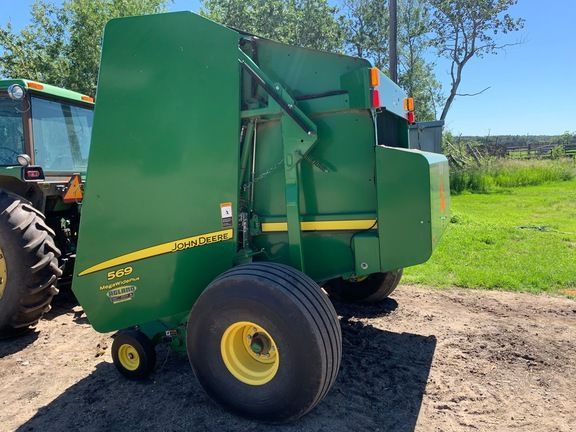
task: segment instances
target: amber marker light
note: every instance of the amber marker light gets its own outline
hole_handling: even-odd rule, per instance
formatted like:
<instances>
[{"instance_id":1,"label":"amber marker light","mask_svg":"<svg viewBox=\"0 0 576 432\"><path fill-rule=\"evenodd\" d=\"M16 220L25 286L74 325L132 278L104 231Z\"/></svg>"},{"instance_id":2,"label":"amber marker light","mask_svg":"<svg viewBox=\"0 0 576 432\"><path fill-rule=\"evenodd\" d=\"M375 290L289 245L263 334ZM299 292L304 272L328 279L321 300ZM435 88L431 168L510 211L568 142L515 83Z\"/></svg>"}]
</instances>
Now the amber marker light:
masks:
<instances>
[{"instance_id":1,"label":"amber marker light","mask_svg":"<svg viewBox=\"0 0 576 432\"><path fill-rule=\"evenodd\" d=\"M36 82L27 82L28 87L32 89L39 90L43 90L44 88L45 87L41 84Z\"/></svg>"},{"instance_id":2,"label":"amber marker light","mask_svg":"<svg viewBox=\"0 0 576 432\"><path fill-rule=\"evenodd\" d=\"M380 72L377 67L374 67L370 68L370 86L373 87L378 87L380 84Z\"/></svg>"}]
</instances>

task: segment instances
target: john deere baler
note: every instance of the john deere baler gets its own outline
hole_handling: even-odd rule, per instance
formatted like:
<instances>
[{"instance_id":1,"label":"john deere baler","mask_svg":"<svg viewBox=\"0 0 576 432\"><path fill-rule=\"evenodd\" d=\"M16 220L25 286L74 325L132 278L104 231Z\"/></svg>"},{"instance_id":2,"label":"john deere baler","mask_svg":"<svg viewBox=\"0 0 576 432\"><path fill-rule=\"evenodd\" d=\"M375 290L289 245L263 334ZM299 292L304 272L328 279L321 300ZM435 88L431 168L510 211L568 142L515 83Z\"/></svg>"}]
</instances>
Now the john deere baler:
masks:
<instances>
[{"instance_id":1,"label":"john deere baler","mask_svg":"<svg viewBox=\"0 0 576 432\"><path fill-rule=\"evenodd\" d=\"M408 120L412 100L366 60L285 45L230 29L189 12L112 20L106 25L85 199L82 211L74 290L96 331L118 331L112 351L116 367L128 378L144 378L154 366L154 344L165 341L187 352L197 377L211 397L240 414L267 420L289 420L309 412L326 394L337 376L341 352L341 334L335 311L320 285L332 296L348 300L381 300L397 286L403 268L427 261L445 228L449 211L448 165L444 156L408 149Z\"/></svg>"}]
</instances>

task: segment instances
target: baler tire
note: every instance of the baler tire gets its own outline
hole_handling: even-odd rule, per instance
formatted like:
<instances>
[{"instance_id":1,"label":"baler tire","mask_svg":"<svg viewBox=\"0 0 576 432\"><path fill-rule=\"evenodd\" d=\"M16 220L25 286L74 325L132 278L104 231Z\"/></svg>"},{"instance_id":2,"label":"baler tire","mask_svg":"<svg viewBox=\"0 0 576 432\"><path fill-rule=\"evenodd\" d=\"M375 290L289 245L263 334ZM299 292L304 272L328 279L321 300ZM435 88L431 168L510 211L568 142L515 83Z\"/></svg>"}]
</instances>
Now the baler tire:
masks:
<instances>
[{"instance_id":1,"label":"baler tire","mask_svg":"<svg viewBox=\"0 0 576 432\"><path fill-rule=\"evenodd\" d=\"M46 312L50 310L53 297L58 293L56 282L62 273L57 262L61 254L54 241L55 233L47 225L43 214L20 196L0 190L0 261L6 272L6 280L0 290L0 339L18 336L31 330Z\"/></svg>"},{"instance_id":2,"label":"baler tire","mask_svg":"<svg viewBox=\"0 0 576 432\"><path fill-rule=\"evenodd\" d=\"M357 281L346 280L341 278L330 280L324 286L331 298L346 302L354 302L373 303L382 301L388 297L397 287L401 279L403 273L403 269L398 270L372 274L364 279Z\"/></svg>"},{"instance_id":3,"label":"baler tire","mask_svg":"<svg viewBox=\"0 0 576 432\"><path fill-rule=\"evenodd\" d=\"M187 349L190 363L199 382L214 400L241 416L275 423L297 419L313 409L326 395L335 381L341 361L342 337L337 315L330 301L315 282L304 274L288 266L274 263L259 262L235 267L216 278L199 297L190 314L187 326ZM260 345L269 347L267 351L254 351L254 339L256 335L265 341ZM245 331L254 331L246 344Z\"/></svg>"},{"instance_id":4,"label":"baler tire","mask_svg":"<svg viewBox=\"0 0 576 432\"><path fill-rule=\"evenodd\" d=\"M156 364L156 353L154 344L146 335L137 330L124 330L117 333L114 339L111 350L114 365L117 369L125 378L136 381L147 379L154 369Z\"/></svg>"}]
</instances>

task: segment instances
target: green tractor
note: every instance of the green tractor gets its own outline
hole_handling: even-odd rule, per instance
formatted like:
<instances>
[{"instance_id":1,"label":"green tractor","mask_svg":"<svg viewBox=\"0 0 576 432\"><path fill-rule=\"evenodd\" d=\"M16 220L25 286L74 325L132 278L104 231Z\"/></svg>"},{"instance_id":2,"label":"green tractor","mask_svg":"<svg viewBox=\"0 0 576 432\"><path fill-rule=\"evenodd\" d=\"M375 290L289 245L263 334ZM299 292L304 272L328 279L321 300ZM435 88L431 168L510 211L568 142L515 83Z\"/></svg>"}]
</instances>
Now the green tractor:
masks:
<instances>
[{"instance_id":1,"label":"green tractor","mask_svg":"<svg viewBox=\"0 0 576 432\"><path fill-rule=\"evenodd\" d=\"M83 196L82 184L86 171L93 116L93 99L85 95L41 83L20 79L16 80L0 80L0 338L15 336L30 330L49 309L53 298L58 292L57 283L70 282L76 248L80 205Z\"/></svg>"}]
</instances>

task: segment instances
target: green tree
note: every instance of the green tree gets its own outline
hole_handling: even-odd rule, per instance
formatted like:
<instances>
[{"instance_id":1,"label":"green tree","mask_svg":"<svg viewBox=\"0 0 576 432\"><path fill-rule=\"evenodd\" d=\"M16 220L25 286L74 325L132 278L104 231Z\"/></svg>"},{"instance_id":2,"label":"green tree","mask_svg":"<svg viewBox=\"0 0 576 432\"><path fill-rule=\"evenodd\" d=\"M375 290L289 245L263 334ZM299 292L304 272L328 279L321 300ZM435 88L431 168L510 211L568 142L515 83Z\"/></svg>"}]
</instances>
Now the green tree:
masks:
<instances>
[{"instance_id":1,"label":"green tree","mask_svg":"<svg viewBox=\"0 0 576 432\"><path fill-rule=\"evenodd\" d=\"M451 81L450 90L445 102L440 119L445 119L456 96L471 96L476 95L486 90L471 94L462 94L458 92L462 79L462 73L464 68L472 58L479 57L489 54L495 54L506 47L516 43L501 43L497 38L502 35L519 30L523 27L524 19L513 19L508 12L509 8L517 3L517 0L480 0L476 1L464 0L428 0L433 9L433 17L431 21L431 25L434 35L431 41L440 55L446 57L451 62L450 73Z\"/></svg>"},{"instance_id":2,"label":"green tree","mask_svg":"<svg viewBox=\"0 0 576 432\"><path fill-rule=\"evenodd\" d=\"M345 50L348 54L368 59L378 68L385 71L388 65L388 36L389 22L387 9L387 0L343 0L343 7L344 14L340 19L341 26L344 28L345 40Z\"/></svg>"},{"instance_id":3,"label":"green tree","mask_svg":"<svg viewBox=\"0 0 576 432\"><path fill-rule=\"evenodd\" d=\"M441 84L435 79L433 64L426 60L426 54L430 46L429 24L430 20L429 9L423 0L398 0L398 52L399 60L398 83L415 101L416 119L421 120L432 120L436 118L436 106L441 103ZM344 14L341 18L341 24L345 28L346 42L346 53L369 59L373 64L387 74L389 61L388 46L389 16L387 9L389 3L385 0L344 0Z\"/></svg>"},{"instance_id":4,"label":"green tree","mask_svg":"<svg viewBox=\"0 0 576 432\"><path fill-rule=\"evenodd\" d=\"M399 69L398 78L399 83L415 101L415 111L416 119L422 121L434 120L437 116L436 109L442 102L441 85L435 77L434 64L426 60L426 55L429 50L431 36L429 30L430 19L429 8L423 0L400 0L398 22Z\"/></svg>"},{"instance_id":5,"label":"green tree","mask_svg":"<svg viewBox=\"0 0 576 432\"><path fill-rule=\"evenodd\" d=\"M124 16L140 15L160 12L164 10L167 0L67 0L59 7L42 0L36 0L32 7L32 19L30 24L18 33L14 32L10 24L0 30L0 76L9 77L20 77L44 82L89 94L95 93L104 25L109 19Z\"/></svg>"},{"instance_id":6,"label":"green tree","mask_svg":"<svg viewBox=\"0 0 576 432\"><path fill-rule=\"evenodd\" d=\"M329 5L326 0L203 0L200 13L213 20L244 31L285 43L328 51L337 51L341 49L343 41L343 35L336 18L337 8Z\"/></svg>"}]
</instances>

